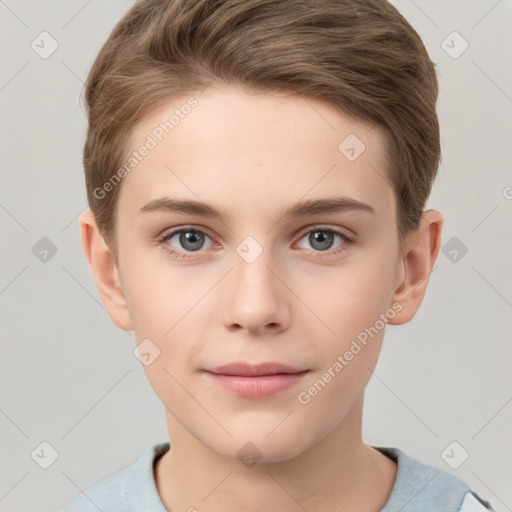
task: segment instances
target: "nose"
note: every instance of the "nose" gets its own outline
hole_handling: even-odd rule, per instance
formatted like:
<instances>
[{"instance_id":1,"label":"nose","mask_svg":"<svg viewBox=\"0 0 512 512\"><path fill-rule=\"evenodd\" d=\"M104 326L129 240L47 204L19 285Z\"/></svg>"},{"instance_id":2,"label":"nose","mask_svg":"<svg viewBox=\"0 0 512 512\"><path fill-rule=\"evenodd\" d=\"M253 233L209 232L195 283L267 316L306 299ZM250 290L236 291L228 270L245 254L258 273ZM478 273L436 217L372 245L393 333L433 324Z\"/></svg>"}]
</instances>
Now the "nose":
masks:
<instances>
[{"instance_id":1,"label":"nose","mask_svg":"<svg viewBox=\"0 0 512 512\"><path fill-rule=\"evenodd\" d=\"M264 251L253 262L247 261L234 251L233 258L233 269L224 281L222 309L222 319L225 326L229 331L244 329L253 334L261 335L276 334L288 328L290 321L290 305L291 295L283 281L285 281L278 270L272 262L271 251Z\"/></svg>"}]
</instances>

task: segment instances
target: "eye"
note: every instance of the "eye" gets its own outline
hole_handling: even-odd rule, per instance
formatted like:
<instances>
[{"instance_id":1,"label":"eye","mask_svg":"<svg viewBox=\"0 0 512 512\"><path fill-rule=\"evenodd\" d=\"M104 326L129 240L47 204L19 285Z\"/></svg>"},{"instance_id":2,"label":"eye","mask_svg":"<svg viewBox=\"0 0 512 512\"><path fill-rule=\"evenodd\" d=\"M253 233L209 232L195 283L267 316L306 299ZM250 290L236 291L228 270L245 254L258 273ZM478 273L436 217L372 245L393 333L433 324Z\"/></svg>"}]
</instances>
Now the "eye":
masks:
<instances>
[{"instance_id":1,"label":"eye","mask_svg":"<svg viewBox=\"0 0 512 512\"><path fill-rule=\"evenodd\" d=\"M301 241L304 240L313 248L315 252L324 252L329 251L332 253L336 253L340 250L344 250L348 245L352 243L352 239L348 237L345 233L336 230L319 227L308 231L302 236ZM336 238L340 239L340 243L333 248Z\"/></svg>"},{"instance_id":2,"label":"eye","mask_svg":"<svg viewBox=\"0 0 512 512\"><path fill-rule=\"evenodd\" d=\"M210 248L213 246L213 242L209 236L202 230L189 228L180 228L164 235L160 240L160 241L168 252L183 259L190 257L187 253L190 252L197 252L204 248ZM209 239L210 244L206 243Z\"/></svg>"},{"instance_id":3,"label":"eye","mask_svg":"<svg viewBox=\"0 0 512 512\"><path fill-rule=\"evenodd\" d=\"M181 227L165 234L160 238L159 242L169 254L176 258L183 259L194 258L194 252L201 252L201 249L208 249L214 247L214 242L202 229L187 227ZM299 248L310 249L301 245L301 241L305 240L315 252L324 252L332 255L348 249L353 242L352 238L342 231L321 227L316 227L315 229L311 229L303 234L299 242ZM340 242L335 246L336 239Z\"/></svg>"}]
</instances>

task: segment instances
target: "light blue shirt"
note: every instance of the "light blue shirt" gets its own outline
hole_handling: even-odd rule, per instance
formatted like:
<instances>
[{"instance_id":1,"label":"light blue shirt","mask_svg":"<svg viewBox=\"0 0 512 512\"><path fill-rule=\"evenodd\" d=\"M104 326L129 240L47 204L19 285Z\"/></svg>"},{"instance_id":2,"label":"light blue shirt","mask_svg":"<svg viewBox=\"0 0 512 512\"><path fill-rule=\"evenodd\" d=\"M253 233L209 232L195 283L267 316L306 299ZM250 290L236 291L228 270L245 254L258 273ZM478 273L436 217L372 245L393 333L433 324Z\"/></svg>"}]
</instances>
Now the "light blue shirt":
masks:
<instances>
[{"instance_id":1,"label":"light blue shirt","mask_svg":"<svg viewBox=\"0 0 512 512\"><path fill-rule=\"evenodd\" d=\"M381 512L486 512L494 510L489 503L483 500L460 479L446 472L424 464L409 456L397 448L374 447L397 462L397 473L396 480L389 498ZM135 463L116 472L90 487L57 512L168 512L163 505L156 487L153 471L154 461L170 449L169 441L148 447Z\"/></svg>"}]
</instances>

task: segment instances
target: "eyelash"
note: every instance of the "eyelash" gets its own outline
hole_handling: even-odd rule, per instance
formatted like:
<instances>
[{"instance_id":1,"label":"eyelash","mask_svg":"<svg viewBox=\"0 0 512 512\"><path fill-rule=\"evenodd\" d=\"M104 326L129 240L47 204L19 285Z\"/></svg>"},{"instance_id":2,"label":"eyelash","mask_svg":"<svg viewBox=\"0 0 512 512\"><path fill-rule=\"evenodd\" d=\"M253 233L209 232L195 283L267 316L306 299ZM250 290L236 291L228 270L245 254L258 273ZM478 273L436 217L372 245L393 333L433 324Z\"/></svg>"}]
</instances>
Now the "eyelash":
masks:
<instances>
[{"instance_id":1,"label":"eyelash","mask_svg":"<svg viewBox=\"0 0 512 512\"><path fill-rule=\"evenodd\" d=\"M158 241L170 255L182 260L190 259L194 259L194 252L202 252L201 250L197 251L181 252L175 250L167 243L174 235L185 232L189 232L200 233L210 238L207 232L202 229L191 227L183 227L167 233L161 237ZM346 251L355 241L344 232L333 229L320 226L316 226L301 233L300 240L312 232L321 231L334 234L342 238L344 244L333 250L329 249L325 251L314 251L312 252L329 254L331 256L336 255L341 252Z\"/></svg>"}]
</instances>

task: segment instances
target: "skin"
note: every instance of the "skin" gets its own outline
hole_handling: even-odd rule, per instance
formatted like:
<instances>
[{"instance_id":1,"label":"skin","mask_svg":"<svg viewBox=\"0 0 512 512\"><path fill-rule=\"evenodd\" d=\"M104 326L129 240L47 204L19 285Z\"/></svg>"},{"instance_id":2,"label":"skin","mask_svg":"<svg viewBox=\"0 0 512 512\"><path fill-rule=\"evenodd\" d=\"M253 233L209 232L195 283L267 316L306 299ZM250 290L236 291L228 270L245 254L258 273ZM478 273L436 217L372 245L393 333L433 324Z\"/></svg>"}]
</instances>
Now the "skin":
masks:
<instances>
[{"instance_id":1,"label":"skin","mask_svg":"<svg viewBox=\"0 0 512 512\"><path fill-rule=\"evenodd\" d=\"M347 116L319 101L282 93L257 93L218 84L194 95L199 104L123 179L116 214L119 266L115 264L90 210L80 217L81 240L102 299L115 325L134 332L137 344L148 337L160 350L160 356L143 369L165 409L171 448L155 465L156 486L166 510L251 511L272 510L313 512L331 510L378 511L385 505L396 479L396 463L362 441L361 432L364 389L377 362L384 335L384 328L307 404L300 403L296 397L319 379L365 328L375 325L380 315L399 303L401 309L388 323L403 324L412 319L422 302L439 248L443 218L435 209L423 212L420 228L410 234L403 249L399 248L396 221L396 201L386 173L386 141L380 128ZM208 380L201 370L237 361L257 363L274 361L310 371L298 384L276 395L260 398L240 398ZM355 210L290 218L282 217L285 209L300 200L327 198L337 194L369 204L376 214ZM141 207L162 196L202 201L224 210L231 216L222 220L191 214L165 212L139 213ZM137 126L130 143L138 149L154 128L187 100L186 96L175 98ZM162 242L160 237L181 226L206 230L203 247L196 252L181 244L179 235ZM356 134L367 148L355 161L349 161L337 148L348 134ZM339 231L356 239L350 244L336 234L327 251L309 235L321 228ZM250 264L235 251L247 236L252 236L264 251ZM250 441L262 454L256 465L246 466L236 455ZM170 254L165 246L192 257L184 260Z\"/></svg>"}]
</instances>

